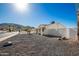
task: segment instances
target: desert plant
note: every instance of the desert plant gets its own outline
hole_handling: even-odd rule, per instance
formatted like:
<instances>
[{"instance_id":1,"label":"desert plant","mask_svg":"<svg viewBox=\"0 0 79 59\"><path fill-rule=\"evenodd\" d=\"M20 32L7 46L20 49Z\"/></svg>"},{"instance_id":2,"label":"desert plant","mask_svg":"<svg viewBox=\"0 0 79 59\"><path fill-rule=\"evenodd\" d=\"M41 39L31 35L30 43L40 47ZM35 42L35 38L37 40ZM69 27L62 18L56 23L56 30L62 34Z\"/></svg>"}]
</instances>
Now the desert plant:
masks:
<instances>
[{"instance_id":1,"label":"desert plant","mask_svg":"<svg viewBox=\"0 0 79 59\"><path fill-rule=\"evenodd\" d=\"M56 21L52 21L51 24L54 24L55 22Z\"/></svg>"}]
</instances>

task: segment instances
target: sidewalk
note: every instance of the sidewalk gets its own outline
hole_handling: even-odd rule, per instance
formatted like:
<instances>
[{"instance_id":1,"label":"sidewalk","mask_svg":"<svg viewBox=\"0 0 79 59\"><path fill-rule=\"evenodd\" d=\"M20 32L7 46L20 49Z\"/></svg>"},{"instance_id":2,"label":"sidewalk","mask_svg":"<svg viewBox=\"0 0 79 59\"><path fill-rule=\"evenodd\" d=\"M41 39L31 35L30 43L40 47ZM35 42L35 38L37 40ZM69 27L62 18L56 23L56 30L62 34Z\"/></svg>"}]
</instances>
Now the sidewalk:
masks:
<instances>
[{"instance_id":1,"label":"sidewalk","mask_svg":"<svg viewBox=\"0 0 79 59\"><path fill-rule=\"evenodd\" d=\"M1 34L0 37L0 42L7 39L16 35L18 35L18 32L6 32L8 33Z\"/></svg>"}]
</instances>

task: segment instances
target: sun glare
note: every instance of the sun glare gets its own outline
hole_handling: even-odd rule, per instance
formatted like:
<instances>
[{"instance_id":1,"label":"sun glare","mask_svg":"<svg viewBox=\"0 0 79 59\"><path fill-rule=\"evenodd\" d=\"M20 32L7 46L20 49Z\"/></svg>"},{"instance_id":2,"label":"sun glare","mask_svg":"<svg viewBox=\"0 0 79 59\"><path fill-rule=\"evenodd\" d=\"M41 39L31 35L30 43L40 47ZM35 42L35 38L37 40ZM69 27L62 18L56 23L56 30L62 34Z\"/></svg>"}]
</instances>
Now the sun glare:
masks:
<instances>
[{"instance_id":1,"label":"sun glare","mask_svg":"<svg viewBox=\"0 0 79 59\"><path fill-rule=\"evenodd\" d=\"M28 4L26 3L16 3L14 4L17 10L20 11L24 11L28 9Z\"/></svg>"}]
</instances>

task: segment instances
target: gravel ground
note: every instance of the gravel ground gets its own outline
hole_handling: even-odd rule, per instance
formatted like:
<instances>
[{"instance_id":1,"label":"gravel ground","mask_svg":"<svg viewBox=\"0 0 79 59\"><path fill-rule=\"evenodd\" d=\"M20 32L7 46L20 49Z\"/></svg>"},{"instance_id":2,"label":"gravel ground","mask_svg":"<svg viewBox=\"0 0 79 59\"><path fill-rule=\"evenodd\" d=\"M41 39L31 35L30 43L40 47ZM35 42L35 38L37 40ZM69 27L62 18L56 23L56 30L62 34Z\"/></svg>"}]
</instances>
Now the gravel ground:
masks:
<instances>
[{"instance_id":1,"label":"gravel ground","mask_svg":"<svg viewBox=\"0 0 79 59\"><path fill-rule=\"evenodd\" d=\"M75 56L79 55L79 42L78 41L64 40L59 40L56 38L51 38L43 36L33 34L29 35L25 34L21 34L17 35L4 41L0 42L0 55L3 56ZM2 47L2 45L6 42L8 42L9 41L13 42L13 45L11 46L6 47Z\"/></svg>"}]
</instances>

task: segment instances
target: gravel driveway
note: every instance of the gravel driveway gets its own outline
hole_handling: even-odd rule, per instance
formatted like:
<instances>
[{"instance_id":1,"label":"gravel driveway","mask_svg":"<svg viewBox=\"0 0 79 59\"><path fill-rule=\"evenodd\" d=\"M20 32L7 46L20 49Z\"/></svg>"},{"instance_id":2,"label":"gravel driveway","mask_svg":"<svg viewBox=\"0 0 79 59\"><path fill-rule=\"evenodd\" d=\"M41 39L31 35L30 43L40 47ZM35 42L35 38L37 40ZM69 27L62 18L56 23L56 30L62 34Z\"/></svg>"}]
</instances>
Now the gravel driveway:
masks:
<instances>
[{"instance_id":1,"label":"gravel driveway","mask_svg":"<svg viewBox=\"0 0 79 59\"><path fill-rule=\"evenodd\" d=\"M74 41L74 43L72 40L72 42L69 40L58 40L57 38L53 38L52 36L52 38L39 35L33 34L29 35L25 34L21 34L17 35L8 39L4 41L0 42L0 55L3 56L70 56L74 55L72 56L79 55L79 45L78 41ZM2 46L5 42L9 41L13 42L13 45L11 46L6 47L2 47Z\"/></svg>"}]
</instances>

